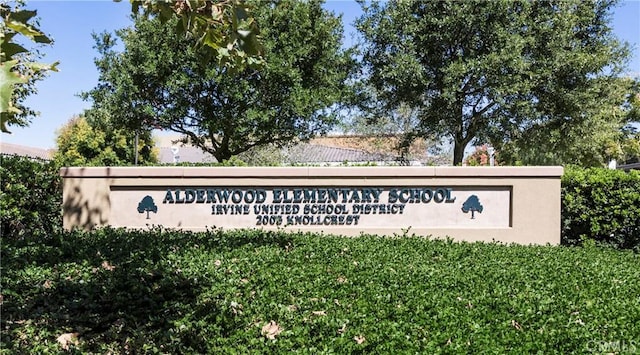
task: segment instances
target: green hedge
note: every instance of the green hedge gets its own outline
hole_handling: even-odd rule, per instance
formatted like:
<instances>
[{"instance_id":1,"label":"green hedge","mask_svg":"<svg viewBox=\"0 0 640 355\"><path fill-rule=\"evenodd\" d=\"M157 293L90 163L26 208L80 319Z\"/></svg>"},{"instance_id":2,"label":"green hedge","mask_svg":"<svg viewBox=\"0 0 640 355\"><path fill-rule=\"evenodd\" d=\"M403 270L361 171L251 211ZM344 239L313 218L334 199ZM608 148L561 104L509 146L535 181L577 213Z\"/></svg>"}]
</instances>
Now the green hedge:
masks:
<instances>
[{"instance_id":1,"label":"green hedge","mask_svg":"<svg viewBox=\"0 0 640 355\"><path fill-rule=\"evenodd\" d=\"M640 319L638 269L640 254L603 248L568 248L477 243L456 243L412 236L387 238L366 235L356 238L250 230L192 233L158 229L141 231L102 229L88 233L64 232L59 239L26 246L13 240L3 243L3 305L0 353L62 354L63 346L56 340L66 334L69 340L63 343L75 353L114 354L287 354L293 352L308 354L526 354L619 353L621 344L631 353L640 349Z\"/></svg>"},{"instance_id":2,"label":"green hedge","mask_svg":"<svg viewBox=\"0 0 640 355\"><path fill-rule=\"evenodd\" d=\"M62 202L62 184L58 168L54 162L17 156L0 155L0 209L1 231L2 238L26 238L33 237L38 238L49 237L61 230L62 224L61 206Z\"/></svg>"},{"instance_id":3,"label":"green hedge","mask_svg":"<svg viewBox=\"0 0 640 355\"><path fill-rule=\"evenodd\" d=\"M567 168L562 179L562 244L569 245L580 245L585 242L615 247L615 248L640 250L640 171L625 172L600 168L581 169L577 168Z\"/></svg>"}]
</instances>

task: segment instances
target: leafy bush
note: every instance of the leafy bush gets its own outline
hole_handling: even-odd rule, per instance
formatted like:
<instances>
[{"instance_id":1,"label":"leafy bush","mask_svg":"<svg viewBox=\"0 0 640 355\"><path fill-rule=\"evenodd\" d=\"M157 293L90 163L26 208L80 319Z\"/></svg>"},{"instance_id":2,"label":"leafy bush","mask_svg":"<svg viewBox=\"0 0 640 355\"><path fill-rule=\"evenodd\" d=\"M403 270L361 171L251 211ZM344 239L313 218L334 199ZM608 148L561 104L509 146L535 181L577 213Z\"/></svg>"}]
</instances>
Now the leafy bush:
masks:
<instances>
[{"instance_id":1,"label":"leafy bush","mask_svg":"<svg viewBox=\"0 0 640 355\"><path fill-rule=\"evenodd\" d=\"M471 155L466 158L466 165L471 166L489 166L491 162L491 155L489 151L489 148L486 144L481 146L477 146L475 150ZM498 152L494 151L494 165L501 165L499 160L499 156Z\"/></svg>"},{"instance_id":2,"label":"leafy bush","mask_svg":"<svg viewBox=\"0 0 640 355\"><path fill-rule=\"evenodd\" d=\"M135 130L124 129L114 127L109 117L103 111L92 112L89 120L83 116L76 116L72 118L59 130L56 140L57 149L54 155L54 160L61 166L126 166L134 164L136 151L135 140L136 134ZM156 163L158 159L158 151L154 147L153 139L149 131L139 132L138 157L139 164L143 165Z\"/></svg>"},{"instance_id":3,"label":"leafy bush","mask_svg":"<svg viewBox=\"0 0 640 355\"><path fill-rule=\"evenodd\" d=\"M91 232L66 232L54 241L26 246L10 242L2 245L4 296L0 349L2 353L58 353L64 346L81 353L285 353L293 351L304 353L582 353L587 351L606 352L597 347L604 342L627 342L640 340L640 309L637 304L640 285L637 281L640 254L596 248L569 248L433 241L417 237L375 237L343 238L323 235L252 231L187 233L164 230L132 231L103 229Z\"/></svg>"},{"instance_id":4,"label":"leafy bush","mask_svg":"<svg viewBox=\"0 0 640 355\"><path fill-rule=\"evenodd\" d=\"M562 179L562 243L566 245L579 245L587 241L598 244L612 246L616 248L640 250L640 171L625 172L600 168L581 169L577 168L567 168Z\"/></svg>"},{"instance_id":5,"label":"leafy bush","mask_svg":"<svg viewBox=\"0 0 640 355\"><path fill-rule=\"evenodd\" d=\"M50 236L62 228L62 216L61 212L62 196L62 184L58 166L54 162L17 156L0 155L0 182L2 187L0 193L0 208L1 232L2 238L16 238L33 237L37 239Z\"/></svg>"}]
</instances>

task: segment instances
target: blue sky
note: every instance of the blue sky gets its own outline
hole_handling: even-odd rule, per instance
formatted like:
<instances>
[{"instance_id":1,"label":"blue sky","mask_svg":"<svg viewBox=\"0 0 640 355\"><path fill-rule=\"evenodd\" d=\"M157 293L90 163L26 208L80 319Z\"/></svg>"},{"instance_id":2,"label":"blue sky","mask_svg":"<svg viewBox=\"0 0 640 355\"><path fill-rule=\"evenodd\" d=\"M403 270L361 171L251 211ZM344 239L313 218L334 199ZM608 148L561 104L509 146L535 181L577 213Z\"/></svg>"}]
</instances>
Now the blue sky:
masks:
<instances>
[{"instance_id":1,"label":"blue sky","mask_svg":"<svg viewBox=\"0 0 640 355\"><path fill-rule=\"evenodd\" d=\"M0 141L42 148L54 148L56 131L72 117L89 107L89 102L82 101L76 94L92 89L97 83L98 74L93 61L97 54L94 48L92 32L112 31L129 25L130 4L128 0L117 2L107 1L27 1L27 9L36 9L41 19L40 28L56 40L52 47L43 51L45 55L43 62L60 61L59 72L53 73L46 79L37 83L38 93L28 99L27 105L40 112L40 116L35 118L28 128L9 127L13 134L0 134ZM619 38L633 45L633 53L629 68L631 75L640 77L640 0L623 1L616 9L613 19L614 31ZM360 7L353 1L328 0L325 7L337 13L342 13L345 24L345 32L348 42L354 29L350 25L360 13Z\"/></svg>"}]
</instances>

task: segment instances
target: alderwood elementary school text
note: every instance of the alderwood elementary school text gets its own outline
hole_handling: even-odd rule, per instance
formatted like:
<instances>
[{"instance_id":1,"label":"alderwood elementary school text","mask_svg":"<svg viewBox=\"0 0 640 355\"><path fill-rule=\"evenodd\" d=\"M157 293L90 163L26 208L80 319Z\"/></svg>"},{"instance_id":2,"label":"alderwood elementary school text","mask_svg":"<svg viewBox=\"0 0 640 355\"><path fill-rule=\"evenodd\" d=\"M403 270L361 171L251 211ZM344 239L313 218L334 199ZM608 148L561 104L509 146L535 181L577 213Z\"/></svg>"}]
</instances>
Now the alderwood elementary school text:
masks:
<instances>
[{"instance_id":1,"label":"alderwood elementary school text","mask_svg":"<svg viewBox=\"0 0 640 355\"><path fill-rule=\"evenodd\" d=\"M393 235L407 230L415 234L472 241L476 240L526 244L560 244L560 178L564 169L560 167L256 167L217 167L213 168L191 167L107 167L101 168L62 168L61 173L64 180L63 207L65 228L105 226L136 228L147 228L152 225L189 230L252 228L297 230L356 236L363 233Z\"/></svg>"},{"instance_id":2,"label":"alderwood elementary school text","mask_svg":"<svg viewBox=\"0 0 640 355\"><path fill-rule=\"evenodd\" d=\"M394 188L389 190L387 203L381 203L380 197L385 189L379 188L297 188L290 189L273 188L271 194L272 198L267 201L268 192L264 189L213 189L168 189L162 203L203 203L212 204L211 214L218 215L227 215L250 214L253 204L253 214L258 216L285 215L286 219L285 225L306 224L323 224L327 225L344 224L358 224L360 214L402 214L407 203L429 203L433 201L437 203L453 203L456 199L451 197L452 188L406 188L402 189ZM283 224L283 217L269 219L276 222L269 223L279 225ZM323 219L319 216L311 217L315 215L325 215ZM258 225L262 219L257 217ZM355 215L349 215L350 210Z\"/></svg>"}]
</instances>

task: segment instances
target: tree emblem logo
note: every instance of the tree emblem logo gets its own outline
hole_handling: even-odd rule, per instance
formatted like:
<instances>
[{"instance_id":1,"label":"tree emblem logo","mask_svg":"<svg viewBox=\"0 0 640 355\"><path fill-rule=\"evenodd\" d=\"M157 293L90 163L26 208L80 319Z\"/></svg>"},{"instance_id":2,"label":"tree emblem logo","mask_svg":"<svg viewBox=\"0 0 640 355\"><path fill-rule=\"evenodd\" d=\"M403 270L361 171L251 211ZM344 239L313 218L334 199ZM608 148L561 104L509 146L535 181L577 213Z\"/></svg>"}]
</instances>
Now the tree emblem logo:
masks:
<instances>
[{"instance_id":1,"label":"tree emblem logo","mask_svg":"<svg viewBox=\"0 0 640 355\"><path fill-rule=\"evenodd\" d=\"M153 212L157 214L158 208L155 204L153 199L151 196L147 195L142 199L138 205L137 209L139 213L143 213L146 212L147 214L146 219L150 219L149 214L149 212Z\"/></svg>"},{"instance_id":2,"label":"tree emblem logo","mask_svg":"<svg viewBox=\"0 0 640 355\"><path fill-rule=\"evenodd\" d=\"M483 207L480 203L479 199L476 195L472 195L463 203L462 207L462 211L465 213L471 212L471 219L475 219L475 212L477 212L482 213L483 209Z\"/></svg>"}]
</instances>

